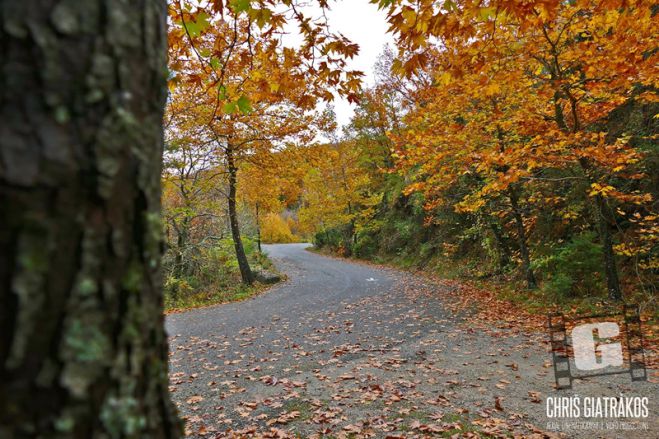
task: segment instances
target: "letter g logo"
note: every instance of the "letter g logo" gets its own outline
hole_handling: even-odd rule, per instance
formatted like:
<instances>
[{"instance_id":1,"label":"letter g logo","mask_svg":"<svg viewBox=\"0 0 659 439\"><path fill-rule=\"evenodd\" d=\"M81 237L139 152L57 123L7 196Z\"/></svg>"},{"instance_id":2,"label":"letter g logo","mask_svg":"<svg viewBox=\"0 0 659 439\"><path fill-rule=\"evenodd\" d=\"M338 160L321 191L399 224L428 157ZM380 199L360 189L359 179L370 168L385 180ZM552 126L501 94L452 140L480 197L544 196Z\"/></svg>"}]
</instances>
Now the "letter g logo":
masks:
<instances>
[{"instance_id":1,"label":"letter g logo","mask_svg":"<svg viewBox=\"0 0 659 439\"><path fill-rule=\"evenodd\" d=\"M594 334L596 330L600 339L616 337L620 332L618 324L611 322L602 322L576 326L572 331L572 336L575 364L578 369L590 371L601 369L611 366L622 366L623 362L622 347L620 342L605 344L600 344L596 349ZM600 359L597 358L596 352L600 352Z\"/></svg>"}]
</instances>

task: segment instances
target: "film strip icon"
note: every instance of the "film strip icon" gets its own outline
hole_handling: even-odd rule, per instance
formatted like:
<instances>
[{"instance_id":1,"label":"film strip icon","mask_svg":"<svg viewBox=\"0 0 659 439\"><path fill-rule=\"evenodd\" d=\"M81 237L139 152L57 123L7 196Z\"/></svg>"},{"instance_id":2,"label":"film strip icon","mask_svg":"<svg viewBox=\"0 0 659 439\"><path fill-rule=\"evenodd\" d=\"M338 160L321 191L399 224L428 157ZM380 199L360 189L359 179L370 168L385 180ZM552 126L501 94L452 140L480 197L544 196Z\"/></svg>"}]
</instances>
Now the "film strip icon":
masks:
<instances>
[{"instance_id":1,"label":"film strip icon","mask_svg":"<svg viewBox=\"0 0 659 439\"><path fill-rule=\"evenodd\" d=\"M626 338L629 357L629 370L632 381L647 381L647 373L645 359L645 354L643 348L643 339L641 327L640 312L638 306L631 306L625 305L623 309L624 313L624 317Z\"/></svg>"},{"instance_id":2,"label":"film strip icon","mask_svg":"<svg viewBox=\"0 0 659 439\"><path fill-rule=\"evenodd\" d=\"M599 376L624 374L629 373L632 381L647 381L647 376L639 307L635 305L624 305L622 313L616 313L581 316L574 318L567 318L561 313L548 314L548 326L556 386L556 390L571 389L574 379L578 379ZM612 318L620 318L624 318L625 339L628 355L628 369L619 371L596 373L585 375L574 376L571 369L571 362L570 347L567 328L568 324L584 320L590 320Z\"/></svg>"},{"instance_id":3,"label":"film strip icon","mask_svg":"<svg viewBox=\"0 0 659 439\"><path fill-rule=\"evenodd\" d=\"M553 363L556 385L556 389L571 389L573 378L570 366L570 358L568 348L568 344L566 322L565 316L561 313L557 313L548 315L548 323Z\"/></svg>"}]
</instances>

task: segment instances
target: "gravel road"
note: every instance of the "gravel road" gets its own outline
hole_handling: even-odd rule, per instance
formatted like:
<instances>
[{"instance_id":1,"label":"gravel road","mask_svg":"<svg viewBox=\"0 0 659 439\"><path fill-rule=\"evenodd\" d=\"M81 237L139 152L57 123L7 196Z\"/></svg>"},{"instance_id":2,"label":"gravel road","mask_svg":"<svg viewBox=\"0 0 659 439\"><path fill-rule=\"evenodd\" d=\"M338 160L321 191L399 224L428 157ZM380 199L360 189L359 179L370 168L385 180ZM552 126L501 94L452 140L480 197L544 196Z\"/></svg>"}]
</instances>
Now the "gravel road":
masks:
<instances>
[{"instance_id":1,"label":"gravel road","mask_svg":"<svg viewBox=\"0 0 659 439\"><path fill-rule=\"evenodd\" d=\"M629 382L628 375L579 383L573 391L558 393L552 389L553 378L550 357L545 348L545 335L482 331L473 328L468 317L452 315L448 304L449 288L417 275L396 270L326 257L307 251L305 244L266 246L266 251L289 280L248 301L195 310L167 316L166 324L170 339L170 387L182 416L186 419L187 434L194 437L364 437L396 438L445 436L466 437L490 436L549 437L548 429L559 428L566 437L611 437L640 438L659 437L656 420L657 384ZM546 396L618 396L622 394L650 397L650 417L631 424L630 430L607 430L604 425L560 424L571 419L547 419Z\"/></svg>"}]
</instances>

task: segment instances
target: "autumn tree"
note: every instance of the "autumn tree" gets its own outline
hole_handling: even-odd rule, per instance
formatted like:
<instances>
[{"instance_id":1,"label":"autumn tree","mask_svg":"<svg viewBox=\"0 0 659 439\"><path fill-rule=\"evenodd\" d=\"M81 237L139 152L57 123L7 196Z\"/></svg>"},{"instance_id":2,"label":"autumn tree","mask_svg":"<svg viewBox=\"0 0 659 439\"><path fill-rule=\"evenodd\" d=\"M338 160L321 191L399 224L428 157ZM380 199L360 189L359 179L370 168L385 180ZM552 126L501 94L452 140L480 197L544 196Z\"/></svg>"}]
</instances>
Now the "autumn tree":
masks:
<instances>
[{"instance_id":1,"label":"autumn tree","mask_svg":"<svg viewBox=\"0 0 659 439\"><path fill-rule=\"evenodd\" d=\"M348 126L344 128L347 137L354 139L361 151L362 160L370 161L370 165L372 169L372 177L381 179L385 172L378 172L394 168L394 159L392 155L394 145L391 139L391 135L399 134L404 127L404 115L407 108L415 102L415 91L419 88L432 84L428 76L420 73L411 78L407 78L394 72L393 66L397 61L395 54L390 47L385 47L383 51L375 65L375 85L361 92L359 101L355 109L355 113Z\"/></svg>"},{"instance_id":2,"label":"autumn tree","mask_svg":"<svg viewBox=\"0 0 659 439\"><path fill-rule=\"evenodd\" d=\"M167 241L174 254L173 275L180 278L189 266L189 251L207 240L217 241L222 238L227 216L226 212L225 193L222 189L225 185L225 173L218 163L210 148L200 144L192 138L167 138L163 178L163 212Z\"/></svg>"},{"instance_id":3,"label":"autumn tree","mask_svg":"<svg viewBox=\"0 0 659 439\"><path fill-rule=\"evenodd\" d=\"M272 212L264 216L262 228L263 238L267 243L291 243L296 241L296 238L293 234L289 224L280 214Z\"/></svg>"},{"instance_id":4,"label":"autumn tree","mask_svg":"<svg viewBox=\"0 0 659 439\"><path fill-rule=\"evenodd\" d=\"M537 165L535 154L527 144L528 139L517 125L520 105L538 105L537 96L518 93L523 76L515 76L507 68L505 72L490 69L489 76L479 72L465 72L455 80L448 74L437 75L441 83L417 89L415 102L423 102L423 106L414 104L406 117L407 129L397 136L398 150L396 155L398 167L411 175L414 181L408 188L408 192L419 191L424 194L430 216L440 204L449 204L458 212L478 214L496 240L503 268L509 259L509 249L503 236L508 217L512 220L512 232L516 237L523 270L529 288L536 288L536 280L532 269L528 235L529 222L529 204L524 201L525 188ZM434 53L434 62L440 65L444 60L444 53ZM455 188L459 186L459 196L456 200Z\"/></svg>"},{"instance_id":5,"label":"autumn tree","mask_svg":"<svg viewBox=\"0 0 659 439\"><path fill-rule=\"evenodd\" d=\"M651 8L641 2L550 2L522 5L515 2L496 1L484 6L477 2L449 2L439 5L429 1L411 2L386 2L392 27L398 31L400 49L414 52L393 67L401 74L409 76L425 68L435 73L435 86L427 91L431 96L416 103L416 131L407 133L405 151L418 159L403 158L410 163L456 164L453 177L476 168L479 175L479 188L455 207L472 209L484 206L492 195L508 191L513 213L517 188L530 182L545 188L553 181L556 189L544 199L560 200L565 181L583 182L584 213L592 218L591 224L598 232L604 255L603 265L610 298L621 299L621 292L614 252L614 234L619 226L619 218L633 213L641 218L657 218L652 212L652 195L638 191L639 185L628 183L646 178L643 168L643 152L634 147L627 134L610 130L611 115L623 105L655 99L656 80L651 72L656 61L652 32L657 20ZM427 176L410 188L443 193L441 182L445 176L426 165ZM466 97L462 111L454 111L451 104ZM523 235L525 221L516 219L518 239ZM435 112L424 109L432 102L436 102ZM449 97L441 88L458 90ZM415 150L415 144L427 145L420 151Z\"/></svg>"},{"instance_id":6,"label":"autumn tree","mask_svg":"<svg viewBox=\"0 0 659 439\"><path fill-rule=\"evenodd\" d=\"M262 251L262 229L261 225L264 217L272 213L281 211L283 206L281 197L280 180L279 176L268 172L269 169L264 170L262 166L258 166L248 163L240 168L238 184L241 188L241 200L248 208L253 213L257 236L257 244L259 251Z\"/></svg>"},{"instance_id":7,"label":"autumn tree","mask_svg":"<svg viewBox=\"0 0 659 439\"><path fill-rule=\"evenodd\" d=\"M315 147L310 152L310 165L303 181L302 207L299 212L301 223L306 230L319 233L326 236L330 229L347 226L343 251L350 253L360 227L373 213L373 209L379 200L379 195L371 191L369 174L359 163L359 151L352 141L335 139L333 142Z\"/></svg>"},{"instance_id":8,"label":"autumn tree","mask_svg":"<svg viewBox=\"0 0 659 439\"><path fill-rule=\"evenodd\" d=\"M179 25L170 31L170 64L176 75L171 82L176 88L174 99L188 100L194 95L198 123L205 128L204 138L215 141L216 151L222 155L223 165L227 171L229 216L236 252L244 283L252 283L253 277L242 246L236 208L238 171L242 162L254 161L290 142L308 142L312 140L321 120L312 111L318 99L332 100L333 96L327 87L334 87L347 96L353 96L359 85L360 72L346 71L345 58L354 56L358 48L342 37L328 34L326 26L314 24L297 10L295 3L291 3L288 10L281 13L246 2L229 4L229 11L215 5L208 8L181 2L172 5L170 12L173 21ZM305 40L299 48L284 47L277 37L286 21L286 14L297 20Z\"/></svg>"},{"instance_id":9,"label":"autumn tree","mask_svg":"<svg viewBox=\"0 0 659 439\"><path fill-rule=\"evenodd\" d=\"M578 165L582 178L589 184L588 196L604 253L604 266L609 297L620 301L622 295L614 250L614 234L616 230L618 212L635 211L639 208L651 215L651 195L627 188L626 181L645 178L643 166L638 166L643 154L629 143L629 135L624 132L614 136L607 125L607 119L613 110L626 102L644 98L641 94L643 90L656 85L652 72L656 57L655 44L653 35L656 24L650 7L642 2L616 5L601 5L594 2L584 2L573 5L564 5L552 20L540 22L529 32L528 58L534 71L534 78L546 100L544 120L554 125L545 130L539 122L534 130L535 138L541 156L553 158L560 163Z\"/></svg>"}]
</instances>

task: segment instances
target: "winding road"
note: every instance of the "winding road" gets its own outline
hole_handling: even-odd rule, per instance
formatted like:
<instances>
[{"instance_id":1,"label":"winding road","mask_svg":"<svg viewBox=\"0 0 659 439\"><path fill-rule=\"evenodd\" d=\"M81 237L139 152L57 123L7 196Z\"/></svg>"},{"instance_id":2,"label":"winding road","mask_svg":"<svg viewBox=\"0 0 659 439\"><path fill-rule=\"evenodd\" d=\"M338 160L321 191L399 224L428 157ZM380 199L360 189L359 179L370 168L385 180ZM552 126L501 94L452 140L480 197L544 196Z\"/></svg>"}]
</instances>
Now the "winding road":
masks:
<instances>
[{"instance_id":1,"label":"winding road","mask_svg":"<svg viewBox=\"0 0 659 439\"><path fill-rule=\"evenodd\" d=\"M411 273L323 256L307 250L307 244L267 245L266 252L288 279L259 296L243 302L221 305L168 316L165 323L170 337L170 389L186 424L187 434L193 437L361 437L404 438L459 435L468 438L471 431L496 435L540 435L546 424L544 395L553 393L549 356L542 345L544 334L526 335L517 332L489 334L473 328L465 317L452 315L450 301L451 287ZM623 378L606 385L596 382L578 390L600 395L616 395L622 391L656 392L657 387L633 387ZM569 437L592 437L592 431L575 431ZM626 432L625 437L645 437L646 432Z\"/></svg>"},{"instance_id":2,"label":"winding road","mask_svg":"<svg viewBox=\"0 0 659 439\"><path fill-rule=\"evenodd\" d=\"M210 333L236 333L247 326L260 326L274 318L287 317L290 323L301 323L300 319L304 319L314 313L341 308L344 304L356 301L362 298L379 294L390 287L394 281L393 274L369 267L319 255L306 250L309 244L289 244L285 245L265 245L264 250L276 263L279 270L288 275L289 281L273 287L267 293L245 302L234 303L170 316L167 321L167 328L170 334L179 334L202 337Z\"/></svg>"}]
</instances>

